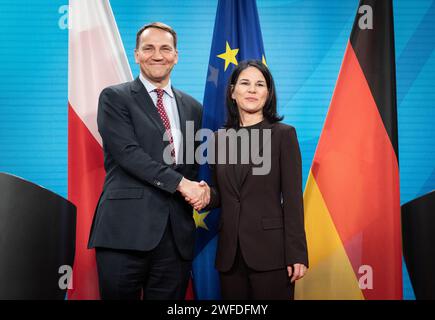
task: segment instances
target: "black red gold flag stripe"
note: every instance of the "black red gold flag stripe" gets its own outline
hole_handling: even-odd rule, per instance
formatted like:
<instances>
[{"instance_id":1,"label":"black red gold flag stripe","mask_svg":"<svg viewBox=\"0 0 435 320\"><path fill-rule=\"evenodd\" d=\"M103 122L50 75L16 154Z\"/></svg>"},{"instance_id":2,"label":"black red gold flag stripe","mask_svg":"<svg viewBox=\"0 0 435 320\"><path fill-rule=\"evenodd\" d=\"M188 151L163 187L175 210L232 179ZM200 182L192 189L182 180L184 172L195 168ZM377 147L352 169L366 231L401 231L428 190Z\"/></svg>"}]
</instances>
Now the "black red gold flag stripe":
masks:
<instances>
[{"instance_id":1,"label":"black red gold flag stripe","mask_svg":"<svg viewBox=\"0 0 435 320\"><path fill-rule=\"evenodd\" d=\"M364 0L359 3L355 20L325 122L315 154L304 194L305 218L310 264L307 275L296 284L296 299L402 299L402 259L400 213L400 201L397 130L396 93L394 47L394 32L392 2L388 0Z\"/></svg>"}]
</instances>

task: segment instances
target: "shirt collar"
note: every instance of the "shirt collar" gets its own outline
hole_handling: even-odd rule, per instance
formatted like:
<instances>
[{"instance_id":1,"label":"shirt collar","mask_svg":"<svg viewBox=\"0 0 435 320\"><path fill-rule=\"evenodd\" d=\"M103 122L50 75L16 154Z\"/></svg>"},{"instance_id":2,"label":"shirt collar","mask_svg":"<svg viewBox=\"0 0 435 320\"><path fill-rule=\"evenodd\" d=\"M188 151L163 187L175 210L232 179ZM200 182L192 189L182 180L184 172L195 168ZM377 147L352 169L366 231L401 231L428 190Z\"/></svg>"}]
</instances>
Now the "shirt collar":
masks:
<instances>
[{"instance_id":1,"label":"shirt collar","mask_svg":"<svg viewBox=\"0 0 435 320\"><path fill-rule=\"evenodd\" d=\"M148 93L153 92L157 87L153 84L140 73L139 78L143 84L146 89ZM171 85L171 81L169 78L168 84L163 88L162 89L172 98L174 97Z\"/></svg>"}]
</instances>

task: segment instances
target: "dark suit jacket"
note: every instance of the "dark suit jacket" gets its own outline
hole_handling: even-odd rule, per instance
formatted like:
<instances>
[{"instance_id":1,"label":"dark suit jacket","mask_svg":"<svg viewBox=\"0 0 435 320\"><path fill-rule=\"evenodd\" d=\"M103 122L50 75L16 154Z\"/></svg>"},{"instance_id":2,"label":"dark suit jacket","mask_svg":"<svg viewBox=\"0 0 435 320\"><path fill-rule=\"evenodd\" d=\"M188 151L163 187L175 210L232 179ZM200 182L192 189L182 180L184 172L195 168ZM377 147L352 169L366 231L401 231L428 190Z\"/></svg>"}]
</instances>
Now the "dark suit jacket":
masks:
<instances>
[{"instance_id":1,"label":"dark suit jacket","mask_svg":"<svg viewBox=\"0 0 435 320\"><path fill-rule=\"evenodd\" d=\"M271 143L271 169L268 175L252 175L252 165L238 168L240 173L234 174L234 165L228 164L222 164L210 165L212 178L211 201L208 208L221 207L216 265L217 269L222 272L228 271L232 267L239 241L241 250L245 261L250 268L259 271L279 269L295 263L302 263L308 266L307 247L304 226L301 167L301 157L295 129L290 126L280 123L271 124L265 120L261 125L261 129L271 129L271 139L265 143ZM215 133L215 142L219 139ZM222 152L216 148L216 154Z\"/></svg>"},{"instance_id":2,"label":"dark suit jacket","mask_svg":"<svg viewBox=\"0 0 435 320\"><path fill-rule=\"evenodd\" d=\"M103 144L106 175L104 186L94 217L88 245L89 248L98 247L147 251L156 247L163 235L168 219L170 220L174 238L180 253L184 259L193 259L195 221L192 217L192 208L185 201L176 189L183 176L192 180L196 179L198 166L194 164L166 165L163 160L163 150L169 144L163 140L164 127L157 110L140 79L137 78L133 81L105 88L100 94L97 121ZM172 88L176 99L183 136L183 156L185 160L186 138L186 121L194 121L194 131L201 127L202 109L201 104L185 93Z\"/></svg>"}]
</instances>

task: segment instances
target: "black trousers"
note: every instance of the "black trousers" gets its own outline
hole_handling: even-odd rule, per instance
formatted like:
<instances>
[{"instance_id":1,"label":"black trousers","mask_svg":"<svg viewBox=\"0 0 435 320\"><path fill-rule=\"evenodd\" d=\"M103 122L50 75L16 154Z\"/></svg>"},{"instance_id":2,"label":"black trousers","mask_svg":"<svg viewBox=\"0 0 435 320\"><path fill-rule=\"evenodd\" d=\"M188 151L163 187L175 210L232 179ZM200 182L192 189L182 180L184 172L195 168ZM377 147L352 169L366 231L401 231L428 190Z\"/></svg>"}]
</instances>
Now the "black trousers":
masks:
<instances>
[{"instance_id":1,"label":"black trousers","mask_svg":"<svg viewBox=\"0 0 435 320\"><path fill-rule=\"evenodd\" d=\"M138 300L142 298L148 300L179 300L184 299L190 275L191 265L191 261L183 260L180 255L174 242L169 220L168 224L161 240L157 247L150 251L143 251L123 250L103 248L96 248L96 257L101 299L106 300Z\"/></svg>"},{"instance_id":2,"label":"black trousers","mask_svg":"<svg viewBox=\"0 0 435 320\"><path fill-rule=\"evenodd\" d=\"M231 269L227 272L220 272L220 282L222 299L227 300L294 300L294 284L291 283L286 268L268 271L256 271L248 267L244 259L239 245L238 247L234 263Z\"/></svg>"}]
</instances>

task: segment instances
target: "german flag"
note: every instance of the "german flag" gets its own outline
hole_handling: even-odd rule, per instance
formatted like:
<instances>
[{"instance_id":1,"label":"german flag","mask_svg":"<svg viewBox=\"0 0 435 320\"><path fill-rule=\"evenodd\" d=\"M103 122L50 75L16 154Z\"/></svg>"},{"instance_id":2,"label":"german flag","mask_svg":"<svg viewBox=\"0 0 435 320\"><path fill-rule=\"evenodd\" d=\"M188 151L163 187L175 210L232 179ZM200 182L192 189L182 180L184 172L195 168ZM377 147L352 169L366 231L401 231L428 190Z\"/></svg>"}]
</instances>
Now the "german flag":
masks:
<instances>
[{"instance_id":1,"label":"german flag","mask_svg":"<svg viewBox=\"0 0 435 320\"><path fill-rule=\"evenodd\" d=\"M304 194L305 219L310 265L307 275L296 284L296 299L402 299L402 262L397 124L393 13L391 0L362 0L360 2L329 109L315 154Z\"/></svg>"}]
</instances>

